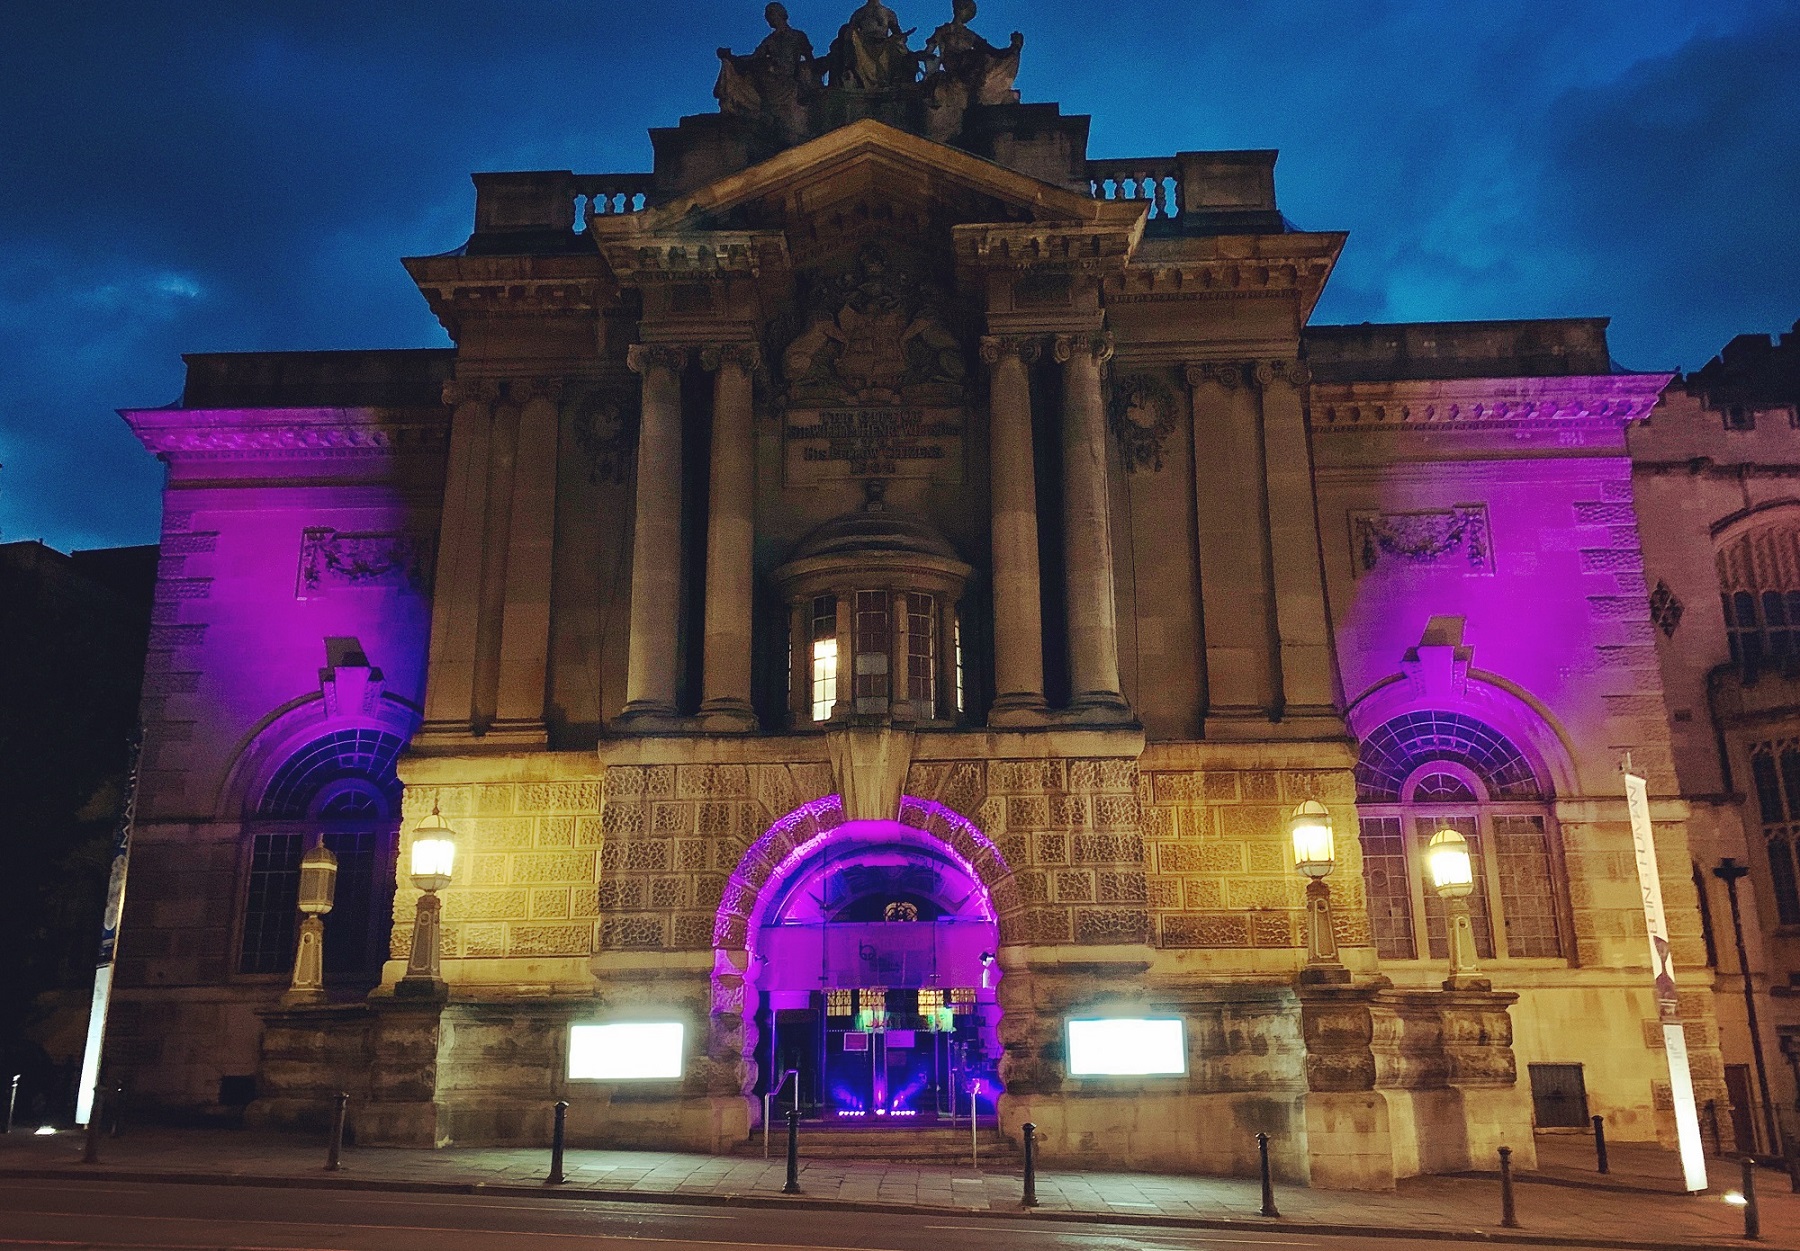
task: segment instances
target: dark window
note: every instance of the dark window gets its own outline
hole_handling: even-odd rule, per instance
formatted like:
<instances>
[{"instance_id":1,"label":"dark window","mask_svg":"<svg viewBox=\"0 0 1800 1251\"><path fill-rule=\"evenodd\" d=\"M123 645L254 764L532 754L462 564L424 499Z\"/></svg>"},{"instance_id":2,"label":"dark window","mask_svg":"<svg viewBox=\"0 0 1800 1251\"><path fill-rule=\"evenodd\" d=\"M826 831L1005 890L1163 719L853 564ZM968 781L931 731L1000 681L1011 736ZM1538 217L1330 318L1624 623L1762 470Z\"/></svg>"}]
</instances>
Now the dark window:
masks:
<instances>
[{"instance_id":1,"label":"dark window","mask_svg":"<svg viewBox=\"0 0 1800 1251\"><path fill-rule=\"evenodd\" d=\"M405 743L397 734L367 729L347 729L328 734L306 745L285 762L265 789L257 814L262 817L287 820L303 820L316 815L310 809L314 800L333 783L349 778L370 782L385 801L388 813L399 812L400 785L394 765Z\"/></svg>"},{"instance_id":2,"label":"dark window","mask_svg":"<svg viewBox=\"0 0 1800 1251\"><path fill-rule=\"evenodd\" d=\"M1371 931L1380 958L1409 960L1418 958L1413 923L1413 906L1407 854L1399 817L1377 817L1360 820L1360 838Z\"/></svg>"},{"instance_id":3,"label":"dark window","mask_svg":"<svg viewBox=\"0 0 1800 1251\"><path fill-rule=\"evenodd\" d=\"M303 835L296 832L267 832L254 835L239 970L250 975L287 972L293 962L300 862L303 851Z\"/></svg>"},{"instance_id":4,"label":"dark window","mask_svg":"<svg viewBox=\"0 0 1800 1251\"><path fill-rule=\"evenodd\" d=\"M1780 925L1800 925L1800 743L1781 741L1755 743L1750 748L1751 772L1761 818L1772 892Z\"/></svg>"},{"instance_id":5,"label":"dark window","mask_svg":"<svg viewBox=\"0 0 1800 1251\"><path fill-rule=\"evenodd\" d=\"M888 591L859 591L855 593L853 631L854 696L858 712L886 712L885 704L890 697L890 659L892 648L891 596Z\"/></svg>"},{"instance_id":6,"label":"dark window","mask_svg":"<svg viewBox=\"0 0 1800 1251\"><path fill-rule=\"evenodd\" d=\"M1588 1128L1590 1124L1582 1064L1545 1064L1533 1063L1528 1066L1534 1109L1534 1117L1537 1128Z\"/></svg>"}]
</instances>

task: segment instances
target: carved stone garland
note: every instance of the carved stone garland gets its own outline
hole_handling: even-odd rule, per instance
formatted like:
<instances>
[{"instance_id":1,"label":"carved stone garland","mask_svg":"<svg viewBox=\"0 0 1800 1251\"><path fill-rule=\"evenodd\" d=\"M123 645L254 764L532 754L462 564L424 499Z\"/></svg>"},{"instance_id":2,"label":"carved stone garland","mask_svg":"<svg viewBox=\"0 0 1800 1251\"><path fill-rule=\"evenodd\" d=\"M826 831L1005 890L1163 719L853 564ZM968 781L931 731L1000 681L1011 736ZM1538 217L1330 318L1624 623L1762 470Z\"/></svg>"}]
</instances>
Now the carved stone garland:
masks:
<instances>
[{"instance_id":1,"label":"carved stone garland","mask_svg":"<svg viewBox=\"0 0 1800 1251\"><path fill-rule=\"evenodd\" d=\"M1164 469L1164 445L1177 426L1178 412L1175 394L1165 381L1152 374L1133 374L1114 381L1108 407L1109 424L1120 445L1127 473L1146 468L1154 472Z\"/></svg>"}]
</instances>

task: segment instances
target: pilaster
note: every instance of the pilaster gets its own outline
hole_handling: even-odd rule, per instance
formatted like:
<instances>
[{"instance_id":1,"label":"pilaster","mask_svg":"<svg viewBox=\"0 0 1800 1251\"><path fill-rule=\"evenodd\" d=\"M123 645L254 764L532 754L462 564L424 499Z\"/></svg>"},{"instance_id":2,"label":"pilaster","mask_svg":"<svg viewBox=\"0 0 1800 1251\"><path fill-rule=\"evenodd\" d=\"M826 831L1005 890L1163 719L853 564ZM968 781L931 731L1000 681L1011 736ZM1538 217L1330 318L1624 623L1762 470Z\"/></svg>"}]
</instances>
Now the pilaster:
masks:
<instances>
[{"instance_id":1,"label":"pilaster","mask_svg":"<svg viewBox=\"0 0 1800 1251\"><path fill-rule=\"evenodd\" d=\"M676 714L676 632L670 619L680 601L680 527L682 444L679 374L687 362L688 350L682 346L639 344L630 347L627 364L642 378L641 419L636 468L627 688L621 721L643 730L673 724Z\"/></svg>"},{"instance_id":2,"label":"pilaster","mask_svg":"<svg viewBox=\"0 0 1800 1251\"><path fill-rule=\"evenodd\" d=\"M488 379L449 382L444 389L444 403L454 405L433 599L424 724L414 741L422 746L436 739L460 740L469 736L474 707L474 674L488 486L487 463L497 385Z\"/></svg>"},{"instance_id":3,"label":"pilaster","mask_svg":"<svg viewBox=\"0 0 1800 1251\"><path fill-rule=\"evenodd\" d=\"M752 594L754 533L754 452L752 440L753 372L760 367L760 352L753 342L705 348L701 353L702 366L714 372L714 383L704 615L703 690L700 718L702 728L717 732L747 732L757 725L751 703Z\"/></svg>"}]
</instances>

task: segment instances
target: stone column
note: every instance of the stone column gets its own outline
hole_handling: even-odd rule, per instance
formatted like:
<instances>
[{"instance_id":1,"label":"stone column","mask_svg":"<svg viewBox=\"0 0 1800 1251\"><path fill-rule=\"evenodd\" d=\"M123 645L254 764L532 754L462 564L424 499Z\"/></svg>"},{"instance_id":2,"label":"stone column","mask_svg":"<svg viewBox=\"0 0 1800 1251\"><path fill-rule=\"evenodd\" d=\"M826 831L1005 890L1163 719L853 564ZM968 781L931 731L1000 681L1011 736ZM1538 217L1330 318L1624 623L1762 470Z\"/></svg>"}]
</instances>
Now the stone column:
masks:
<instances>
[{"instance_id":1,"label":"stone column","mask_svg":"<svg viewBox=\"0 0 1800 1251\"><path fill-rule=\"evenodd\" d=\"M1326 608L1310 444L1301 397L1311 375L1304 364L1290 360L1257 364L1254 373L1261 388L1269 532L1284 718L1313 717L1337 723L1335 662Z\"/></svg>"},{"instance_id":2,"label":"stone column","mask_svg":"<svg viewBox=\"0 0 1800 1251\"><path fill-rule=\"evenodd\" d=\"M444 386L444 402L453 409L434 587L424 724L419 737L469 735L474 703L474 676L487 500L489 444L497 387L489 380L457 380Z\"/></svg>"},{"instance_id":3,"label":"stone column","mask_svg":"<svg viewBox=\"0 0 1800 1251\"><path fill-rule=\"evenodd\" d=\"M751 702L751 644L754 523L754 452L752 434L752 375L760 360L756 344L731 344L702 351L702 365L715 372L712 427L704 616L703 699L700 709L702 727L713 731L744 732L756 728Z\"/></svg>"},{"instance_id":4,"label":"stone column","mask_svg":"<svg viewBox=\"0 0 1800 1251\"><path fill-rule=\"evenodd\" d=\"M669 719L675 717L676 665L681 573L680 550L682 454L680 371L686 361L687 349L676 346L637 344L629 349L628 364L642 379L641 417L637 455L626 700L621 719Z\"/></svg>"},{"instance_id":5,"label":"stone column","mask_svg":"<svg viewBox=\"0 0 1800 1251\"><path fill-rule=\"evenodd\" d=\"M990 367L990 484L995 697L988 718L991 725L1040 724L1044 717L1044 681L1035 478L1028 365L1038 357L1037 341L983 337L982 358Z\"/></svg>"},{"instance_id":6,"label":"stone column","mask_svg":"<svg viewBox=\"0 0 1800 1251\"><path fill-rule=\"evenodd\" d=\"M1267 515L1264 459L1255 391L1248 386L1243 363L1210 361L1188 365L1185 378L1191 390L1202 611L1208 703L1205 713L1208 737L1215 737L1241 723L1244 734L1261 734L1281 703Z\"/></svg>"},{"instance_id":7,"label":"stone column","mask_svg":"<svg viewBox=\"0 0 1800 1251\"><path fill-rule=\"evenodd\" d=\"M1101 384L1103 366L1112 354L1112 336L1103 333L1056 337L1054 355L1063 366L1064 542L1072 708L1083 720L1126 721L1132 715L1120 690L1113 553L1109 518L1106 418Z\"/></svg>"},{"instance_id":8,"label":"stone column","mask_svg":"<svg viewBox=\"0 0 1800 1251\"><path fill-rule=\"evenodd\" d=\"M519 384L520 401L507 550L506 573L499 646L499 674L496 717L488 732L489 739L504 738L522 745L543 744L546 738L544 719L549 641L559 413L560 382Z\"/></svg>"}]
</instances>

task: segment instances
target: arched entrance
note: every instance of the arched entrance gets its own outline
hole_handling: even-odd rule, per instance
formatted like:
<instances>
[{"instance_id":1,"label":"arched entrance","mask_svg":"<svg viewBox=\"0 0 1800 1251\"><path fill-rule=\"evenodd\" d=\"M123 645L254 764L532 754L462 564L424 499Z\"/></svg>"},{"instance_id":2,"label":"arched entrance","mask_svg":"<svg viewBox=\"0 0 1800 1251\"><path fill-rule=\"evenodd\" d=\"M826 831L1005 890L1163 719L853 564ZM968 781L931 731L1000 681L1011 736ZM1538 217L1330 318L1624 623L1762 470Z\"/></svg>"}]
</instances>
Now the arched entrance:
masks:
<instances>
[{"instance_id":1,"label":"arched entrance","mask_svg":"<svg viewBox=\"0 0 1800 1251\"><path fill-rule=\"evenodd\" d=\"M801 837L786 837L787 817L769 832L785 850L772 865L749 854L737 879L755 892L740 923L721 912L721 933L743 934L744 1045L756 1073L748 1092L759 1106L773 1093L783 1108L796 1098L802 1116L842 1124L930 1124L968 1117L972 1098L980 1116L991 1117L998 1092L998 913L982 868L990 879L999 864L997 853L967 822L921 800L906 800L899 821L845 821L835 801L807 814ZM947 819L955 824L953 842L942 837Z\"/></svg>"}]
</instances>

